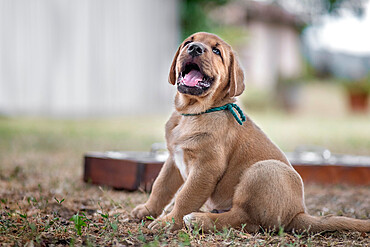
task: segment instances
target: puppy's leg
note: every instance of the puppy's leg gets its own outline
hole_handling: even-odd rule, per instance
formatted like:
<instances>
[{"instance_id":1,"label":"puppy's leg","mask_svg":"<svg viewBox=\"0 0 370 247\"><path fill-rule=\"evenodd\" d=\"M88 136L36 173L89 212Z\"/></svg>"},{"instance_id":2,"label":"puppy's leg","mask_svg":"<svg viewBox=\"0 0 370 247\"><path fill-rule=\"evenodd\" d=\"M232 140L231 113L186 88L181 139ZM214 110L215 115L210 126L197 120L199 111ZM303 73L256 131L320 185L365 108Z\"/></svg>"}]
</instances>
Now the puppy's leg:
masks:
<instances>
[{"instance_id":1,"label":"puppy's leg","mask_svg":"<svg viewBox=\"0 0 370 247\"><path fill-rule=\"evenodd\" d=\"M250 232L255 232L259 230L259 226L251 222L246 213L243 209L237 207L233 207L230 211L222 213L192 213L184 216L184 220L185 224L189 227L198 226L204 231L222 230L224 227L241 228L244 224L244 229Z\"/></svg>"},{"instance_id":2,"label":"puppy's leg","mask_svg":"<svg viewBox=\"0 0 370 247\"><path fill-rule=\"evenodd\" d=\"M151 216L156 217L162 213L162 211L167 204L169 204L174 195L183 183L183 180L180 174L173 161L172 157L169 157L165 163L153 185L152 191L148 200L145 204L138 205L131 213L132 216L136 218L142 218L146 216Z\"/></svg>"},{"instance_id":3,"label":"puppy's leg","mask_svg":"<svg viewBox=\"0 0 370 247\"><path fill-rule=\"evenodd\" d=\"M182 227L183 220L183 216L192 212L198 211L201 207L211 195L214 189L217 182L217 175L219 171L216 164L212 167L211 165L204 165L203 167L199 166L191 170L187 179L184 185L177 195L175 199L175 204L173 210L167 215L158 219L150 224L149 227L151 229L155 229L162 225L163 227L167 222L172 223L171 230L175 230Z\"/></svg>"},{"instance_id":4,"label":"puppy's leg","mask_svg":"<svg viewBox=\"0 0 370 247\"><path fill-rule=\"evenodd\" d=\"M302 181L298 174L288 165L276 160L265 160L257 163L248 168L241 177L239 184L237 185L233 199L233 204L230 211L222 214L203 213L194 213L184 218L190 222L198 222L206 230L211 230L215 227L219 230L225 227L233 227L237 228L245 224L245 229L249 231L257 231L262 228L267 229L278 229L282 226L287 226L297 214L305 211L303 195Z\"/></svg>"}]
</instances>

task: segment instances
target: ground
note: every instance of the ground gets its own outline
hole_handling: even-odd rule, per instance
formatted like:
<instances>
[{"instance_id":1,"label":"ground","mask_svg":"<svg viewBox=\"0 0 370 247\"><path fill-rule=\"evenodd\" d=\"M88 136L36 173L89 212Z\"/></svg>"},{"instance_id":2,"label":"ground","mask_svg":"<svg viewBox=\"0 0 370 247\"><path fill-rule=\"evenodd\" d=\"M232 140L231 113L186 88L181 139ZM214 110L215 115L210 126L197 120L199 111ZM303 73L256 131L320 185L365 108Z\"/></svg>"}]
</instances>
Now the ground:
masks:
<instances>
[{"instance_id":1,"label":"ground","mask_svg":"<svg viewBox=\"0 0 370 247\"><path fill-rule=\"evenodd\" d=\"M262 245L285 246L370 246L369 234L341 232L299 235L281 231L275 234L266 231L253 235L242 230L228 229L210 234L201 233L197 229L190 231L185 229L174 233L161 232L153 233L146 228L152 219L141 221L130 218L129 212L137 205L146 201L148 194L140 191L136 192L119 191L82 182L83 168L83 155L86 151L123 150L149 150L152 143L163 141L163 127L167 116L145 116L115 119L97 120L57 120L22 118L0 118L0 244L5 245L47 246L51 244L60 245L101 245L105 246L144 245L150 246L167 245L171 246L186 245L200 246L247 245L258 246ZM287 114L277 111L251 111L246 111L273 140L277 144L285 151L292 151L297 145L305 144L325 146L335 153L346 153L370 155L370 146L369 115L349 115L345 114L333 115ZM305 195L308 212L313 215L343 215L355 218L370 218L370 187L354 187L343 185L326 186L307 184L305 188Z\"/></svg>"}]
</instances>

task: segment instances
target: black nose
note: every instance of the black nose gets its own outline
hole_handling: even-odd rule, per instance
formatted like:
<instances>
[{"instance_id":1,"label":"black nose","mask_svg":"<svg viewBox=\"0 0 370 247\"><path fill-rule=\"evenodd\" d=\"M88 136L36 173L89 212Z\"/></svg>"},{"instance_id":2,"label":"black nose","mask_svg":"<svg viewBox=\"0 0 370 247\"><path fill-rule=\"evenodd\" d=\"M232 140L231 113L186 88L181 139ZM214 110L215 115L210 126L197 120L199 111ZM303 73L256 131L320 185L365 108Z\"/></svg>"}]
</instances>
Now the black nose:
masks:
<instances>
[{"instance_id":1,"label":"black nose","mask_svg":"<svg viewBox=\"0 0 370 247\"><path fill-rule=\"evenodd\" d=\"M201 44L197 43L194 43L190 44L187 50L187 51L191 56L195 57L201 55L203 52L204 54L204 46Z\"/></svg>"}]
</instances>

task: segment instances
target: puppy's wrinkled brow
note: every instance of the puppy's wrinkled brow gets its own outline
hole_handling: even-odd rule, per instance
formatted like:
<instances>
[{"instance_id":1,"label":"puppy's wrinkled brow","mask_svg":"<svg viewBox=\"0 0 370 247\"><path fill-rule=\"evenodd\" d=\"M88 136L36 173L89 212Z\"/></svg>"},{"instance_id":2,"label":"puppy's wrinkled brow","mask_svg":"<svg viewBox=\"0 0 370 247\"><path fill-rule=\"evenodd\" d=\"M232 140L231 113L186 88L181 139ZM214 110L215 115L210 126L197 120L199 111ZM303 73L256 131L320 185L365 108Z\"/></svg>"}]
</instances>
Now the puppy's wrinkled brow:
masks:
<instances>
[{"instance_id":1,"label":"puppy's wrinkled brow","mask_svg":"<svg viewBox=\"0 0 370 247\"><path fill-rule=\"evenodd\" d=\"M215 47L221 46L219 45L221 44L217 42L215 45ZM224 64L224 60L222 55L220 56L223 64Z\"/></svg>"}]
</instances>

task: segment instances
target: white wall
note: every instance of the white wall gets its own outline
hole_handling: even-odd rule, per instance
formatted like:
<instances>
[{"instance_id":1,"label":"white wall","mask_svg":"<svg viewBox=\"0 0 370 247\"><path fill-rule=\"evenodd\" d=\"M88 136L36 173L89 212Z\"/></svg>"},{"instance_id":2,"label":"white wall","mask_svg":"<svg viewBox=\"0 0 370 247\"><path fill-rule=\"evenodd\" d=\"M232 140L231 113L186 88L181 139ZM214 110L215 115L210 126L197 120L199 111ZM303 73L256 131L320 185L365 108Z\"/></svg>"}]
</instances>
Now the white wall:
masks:
<instances>
[{"instance_id":1,"label":"white wall","mask_svg":"<svg viewBox=\"0 0 370 247\"><path fill-rule=\"evenodd\" d=\"M280 75L284 78L295 78L302 74L302 60L300 48L301 43L298 33L291 27L258 21L251 21L248 25L248 29L250 33L248 44L242 52L242 56L243 62L246 66L246 75L248 82L257 87L273 91Z\"/></svg>"},{"instance_id":2,"label":"white wall","mask_svg":"<svg viewBox=\"0 0 370 247\"><path fill-rule=\"evenodd\" d=\"M0 114L13 115L82 116L97 116L160 112L168 111L172 106L173 89L167 82L168 70L179 41L179 26L177 12L177 1L169 0L138 0L132 1L116 0L0 0Z\"/></svg>"}]
</instances>

